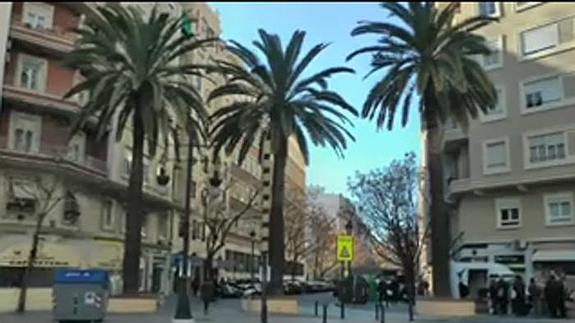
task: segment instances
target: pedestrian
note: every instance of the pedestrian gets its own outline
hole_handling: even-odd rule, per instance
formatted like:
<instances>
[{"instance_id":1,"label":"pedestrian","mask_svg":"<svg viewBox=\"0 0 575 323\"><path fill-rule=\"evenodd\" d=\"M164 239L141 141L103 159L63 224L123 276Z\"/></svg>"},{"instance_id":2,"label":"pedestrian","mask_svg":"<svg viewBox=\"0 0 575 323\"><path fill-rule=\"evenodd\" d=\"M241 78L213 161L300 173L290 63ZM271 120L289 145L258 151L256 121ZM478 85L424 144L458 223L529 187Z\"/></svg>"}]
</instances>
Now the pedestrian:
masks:
<instances>
[{"instance_id":1,"label":"pedestrian","mask_svg":"<svg viewBox=\"0 0 575 323\"><path fill-rule=\"evenodd\" d=\"M386 303L386 307L388 307L388 303L389 303L387 295L387 289L388 289L386 281L383 279L381 279L378 284L378 288L379 302L381 303L385 302Z\"/></svg>"},{"instance_id":2,"label":"pedestrian","mask_svg":"<svg viewBox=\"0 0 575 323\"><path fill-rule=\"evenodd\" d=\"M209 303L213 300L214 296L214 285L213 281L209 280L207 280L202 283L201 288L201 294L202 300L204 304L204 315L208 315Z\"/></svg>"},{"instance_id":3,"label":"pedestrian","mask_svg":"<svg viewBox=\"0 0 575 323\"><path fill-rule=\"evenodd\" d=\"M541 293L542 293L541 289L536 282L534 278L530 278L530 283L528 287L529 299L529 303L530 303L533 310L532 312L534 316L538 316L542 314L541 303Z\"/></svg>"},{"instance_id":4,"label":"pedestrian","mask_svg":"<svg viewBox=\"0 0 575 323\"><path fill-rule=\"evenodd\" d=\"M556 283L557 285L558 303L557 305L559 313L559 317L562 318L567 318L567 311L565 302L566 302L567 297L567 293L564 282L565 278L566 277L562 274Z\"/></svg>"},{"instance_id":5,"label":"pedestrian","mask_svg":"<svg viewBox=\"0 0 575 323\"><path fill-rule=\"evenodd\" d=\"M199 277L196 275L193 280L192 283L192 290L194 297L197 297L199 288Z\"/></svg>"},{"instance_id":6,"label":"pedestrian","mask_svg":"<svg viewBox=\"0 0 575 323\"><path fill-rule=\"evenodd\" d=\"M527 309L526 311L525 294L525 285L521 276L517 275L515 278L512 288L512 312L517 316L521 316L526 315Z\"/></svg>"},{"instance_id":7,"label":"pedestrian","mask_svg":"<svg viewBox=\"0 0 575 323\"><path fill-rule=\"evenodd\" d=\"M489 303L490 313L496 315L497 315L498 311L497 306L497 283L495 279L491 278L489 286L489 292L488 290L489 296Z\"/></svg>"},{"instance_id":8,"label":"pedestrian","mask_svg":"<svg viewBox=\"0 0 575 323\"><path fill-rule=\"evenodd\" d=\"M502 276L500 276L498 281L497 284L497 298L498 310L498 314L502 315L506 315L508 313L509 295L509 284L504 280Z\"/></svg>"},{"instance_id":9,"label":"pedestrian","mask_svg":"<svg viewBox=\"0 0 575 323\"><path fill-rule=\"evenodd\" d=\"M545 299L547 303L549 314L552 318L557 318L558 306L559 298L557 294L557 287L555 273L551 272L549 277L545 285L544 291Z\"/></svg>"}]
</instances>

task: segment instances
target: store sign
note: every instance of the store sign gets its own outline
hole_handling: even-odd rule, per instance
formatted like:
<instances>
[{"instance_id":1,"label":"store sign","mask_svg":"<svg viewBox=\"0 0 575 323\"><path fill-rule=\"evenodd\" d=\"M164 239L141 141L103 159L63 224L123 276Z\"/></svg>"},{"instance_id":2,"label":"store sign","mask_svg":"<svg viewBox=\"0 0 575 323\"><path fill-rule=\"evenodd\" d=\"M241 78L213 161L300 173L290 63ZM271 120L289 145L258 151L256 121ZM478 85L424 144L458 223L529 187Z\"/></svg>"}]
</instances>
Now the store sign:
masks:
<instances>
[{"instance_id":1,"label":"store sign","mask_svg":"<svg viewBox=\"0 0 575 323\"><path fill-rule=\"evenodd\" d=\"M507 264L523 264L525 261L525 257L522 255L500 255L498 256L494 256L494 261L498 263Z\"/></svg>"}]
</instances>

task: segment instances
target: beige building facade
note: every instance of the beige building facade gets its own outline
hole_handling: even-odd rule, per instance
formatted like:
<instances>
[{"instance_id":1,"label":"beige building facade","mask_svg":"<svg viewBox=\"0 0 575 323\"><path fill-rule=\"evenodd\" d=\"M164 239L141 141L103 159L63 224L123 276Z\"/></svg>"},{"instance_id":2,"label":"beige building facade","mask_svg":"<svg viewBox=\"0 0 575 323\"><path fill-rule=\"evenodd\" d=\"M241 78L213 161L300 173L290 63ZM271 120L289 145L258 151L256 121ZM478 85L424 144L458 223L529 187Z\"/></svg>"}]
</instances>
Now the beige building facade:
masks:
<instances>
[{"instance_id":1,"label":"beige building facade","mask_svg":"<svg viewBox=\"0 0 575 323\"><path fill-rule=\"evenodd\" d=\"M505 264L526 278L536 277L543 280L552 269L575 278L575 187L573 180L575 175L575 8L571 3L547 2L461 2L457 20L479 15L498 17L499 21L482 28L477 32L484 36L494 51L491 55L478 58L496 86L499 101L495 107L472 122L466 133L449 121L443 130L446 199L451 209L451 225L455 259L461 261L492 261Z\"/></svg>"}]
</instances>

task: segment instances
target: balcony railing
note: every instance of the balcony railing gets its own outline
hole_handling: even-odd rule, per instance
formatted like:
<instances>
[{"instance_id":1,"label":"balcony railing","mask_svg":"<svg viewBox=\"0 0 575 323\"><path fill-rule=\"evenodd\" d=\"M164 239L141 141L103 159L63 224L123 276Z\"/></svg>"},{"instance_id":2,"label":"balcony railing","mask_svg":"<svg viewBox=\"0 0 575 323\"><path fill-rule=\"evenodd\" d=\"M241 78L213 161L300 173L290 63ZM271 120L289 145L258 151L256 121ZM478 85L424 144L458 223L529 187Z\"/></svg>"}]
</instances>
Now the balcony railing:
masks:
<instances>
[{"instance_id":1,"label":"balcony railing","mask_svg":"<svg viewBox=\"0 0 575 323\"><path fill-rule=\"evenodd\" d=\"M59 26L55 26L49 29L38 29L32 28L21 22L19 15L12 18L10 33L10 37L14 39L31 45L40 47L56 54L66 54L74 48L76 38L75 34Z\"/></svg>"},{"instance_id":2,"label":"balcony railing","mask_svg":"<svg viewBox=\"0 0 575 323\"><path fill-rule=\"evenodd\" d=\"M89 155L82 156L76 160L72 156L68 154L69 148L65 146L57 145L41 145L39 153L31 152L25 152L6 148L2 148L6 151L18 156L30 156L31 158L38 157L51 157L62 162L71 164L97 171L104 174L107 174L107 162L105 161ZM8 142L4 136L3 141Z\"/></svg>"}]
</instances>

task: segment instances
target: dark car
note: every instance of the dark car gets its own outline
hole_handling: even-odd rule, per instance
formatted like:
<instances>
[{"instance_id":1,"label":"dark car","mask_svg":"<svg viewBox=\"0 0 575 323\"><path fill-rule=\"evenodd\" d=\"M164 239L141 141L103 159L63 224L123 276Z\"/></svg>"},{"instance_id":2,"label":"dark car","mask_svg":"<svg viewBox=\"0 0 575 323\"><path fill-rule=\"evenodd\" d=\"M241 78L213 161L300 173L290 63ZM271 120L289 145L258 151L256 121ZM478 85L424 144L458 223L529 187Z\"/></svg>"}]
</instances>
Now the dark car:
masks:
<instances>
[{"instance_id":1,"label":"dark car","mask_svg":"<svg viewBox=\"0 0 575 323\"><path fill-rule=\"evenodd\" d=\"M303 291L302 285L299 282L295 281L285 281L284 284L284 293L287 295L294 295L301 294Z\"/></svg>"}]
</instances>

